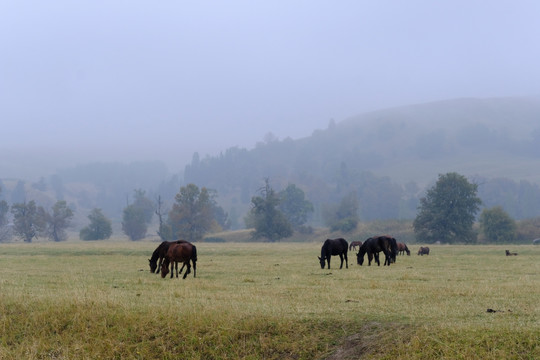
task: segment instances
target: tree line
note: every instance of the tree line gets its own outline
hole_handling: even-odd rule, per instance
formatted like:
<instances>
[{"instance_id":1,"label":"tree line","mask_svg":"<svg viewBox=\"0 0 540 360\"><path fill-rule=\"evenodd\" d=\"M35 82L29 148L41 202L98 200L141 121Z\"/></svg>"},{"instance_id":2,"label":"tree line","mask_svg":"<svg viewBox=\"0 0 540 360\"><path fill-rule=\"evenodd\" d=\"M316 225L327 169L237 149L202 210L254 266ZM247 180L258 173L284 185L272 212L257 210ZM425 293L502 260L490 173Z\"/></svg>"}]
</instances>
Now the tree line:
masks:
<instances>
[{"instance_id":1,"label":"tree line","mask_svg":"<svg viewBox=\"0 0 540 360\"><path fill-rule=\"evenodd\" d=\"M465 176L453 172L440 175L436 183L420 198L416 216L412 224L417 241L425 243L478 243L505 243L520 240L518 223L499 205L480 210L483 202L478 195L479 184L470 182ZM122 220L122 231L133 241L144 239L155 214L159 220L157 234L162 240L185 239L191 241L200 241L209 233L230 229L230 221L227 213L217 202L217 191L189 184L180 188L170 209L165 209L162 199L151 200L142 189L134 190L133 201L124 206ZM307 224L314 211L313 203L307 199L305 192L293 183L280 191L275 191L270 184L270 179L266 178L257 195L251 197L251 209L244 219L246 227L252 229L253 240L277 241L292 236L294 232L310 233L314 230ZM4 241L14 235L29 243L36 237L44 237L54 241L66 241L67 231L74 213L64 200L59 200L49 209L36 205L35 201L26 201L9 206L5 200L0 200L0 240ZM348 233L354 231L360 221L358 199L354 191L342 198L339 204L325 208L323 215L324 223L330 230ZM97 240L109 238L112 234L111 222L100 209L94 208L88 216L89 224L80 230L79 235L82 240ZM522 222L530 234L538 233L540 226L533 220ZM6 231L9 210L13 216L12 234Z\"/></svg>"}]
</instances>

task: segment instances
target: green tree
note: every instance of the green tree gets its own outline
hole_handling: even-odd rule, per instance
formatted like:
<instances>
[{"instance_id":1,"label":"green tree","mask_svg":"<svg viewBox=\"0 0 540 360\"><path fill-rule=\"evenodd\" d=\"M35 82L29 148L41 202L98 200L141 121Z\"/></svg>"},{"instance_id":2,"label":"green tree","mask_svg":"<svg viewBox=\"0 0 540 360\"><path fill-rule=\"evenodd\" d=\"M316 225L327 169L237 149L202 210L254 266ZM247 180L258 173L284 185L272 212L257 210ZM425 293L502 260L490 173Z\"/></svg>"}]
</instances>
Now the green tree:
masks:
<instances>
[{"instance_id":1,"label":"green tree","mask_svg":"<svg viewBox=\"0 0 540 360\"><path fill-rule=\"evenodd\" d=\"M341 231L348 232L353 230L357 227L359 220L358 212L359 206L356 191L352 191L347 196L343 197L339 205L335 206L326 206L323 210L323 217L326 225L333 231Z\"/></svg>"},{"instance_id":2,"label":"green tree","mask_svg":"<svg viewBox=\"0 0 540 360\"><path fill-rule=\"evenodd\" d=\"M112 227L111 222L102 212L102 210L98 208L94 208L88 216L90 223L89 225L80 230L80 238L83 240L101 240L110 238L112 234Z\"/></svg>"},{"instance_id":3,"label":"green tree","mask_svg":"<svg viewBox=\"0 0 540 360\"><path fill-rule=\"evenodd\" d=\"M252 207L250 211L251 219L250 219L255 229L252 233L253 239L265 238L270 241L274 241L289 237L293 234L292 226L285 216L278 208L280 202L280 198L270 186L268 178L266 179L264 188L260 190L262 196L252 197Z\"/></svg>"},{"instance_id":4,"label":"green tree","mask_svg":"<svg viewBox=\"0 0 540 360\"><path fill-rule=\"evenodd\" d=\"M503 243L514 242L516 238L517 225L515 221L511 218L507 212L505 212L501 206L496 206L489 209L483 209L479 217L480 231L486 242Z\"/></svg>"},{"instance_id":5,"label":"green tree","mask_svg":"<svg viewBox=\"0 0 540 360\"><path fill-rule=\"evenodd\" d=\"M60 200L53 205L51 213L47 212L41 207L38 213L42 219L41 221L44 225L40 234L56 242L67 240L67 235L66 230L69 226L74 215L73 211L64 200Z\"/></svg>"},{"instance_id":6,"label":"green tree","mask_svg":"<svg viewBox=\"0 0 540 360\"><path fill-rule=\"evenodd\" d=\"M39 232L42 230L43 226L42 217L38 214L43 209L37 207L35 201L29 201L31 202L16 203L12 205L11 210L13 217L14 228L13 229L14 233L26 242L31 242L33 238L37 237Z\"/></svg>"},{"instance_id":7,"label":"green tree","mask_svg":"<svg viewBox=\"0 0 540 360\"><path fill-rule=\"evenodd\" d=\"M438 180L434 186L428 190L426 196L420 199L419 212L413 223L414 231L418 241L422 242L433 243L437 241L444 243L455 243L459 242L470 243L475 242L476 236L473 230L473 226L475 219L475 215L478 211L482 200L476 196L478 185L470 183L463 175L453 172L452 173L440 174Z\"/></svg>"},{"instance_id":8,"label":"green tree","mask_svg":"<svg viewBox=\"0 0 540 360\"><path fill-rule=\"evenodd\" d=\"M148 226L152 219L154 212L154 205L152 201L145 196L145 191L138 189L140 190L135 190L135 199L133 203L127 206L123 211L122 230L132 241L139 240L145 237L147 232Z\"/></svg>"},{"instance_id":9,"label":"green tree","mask_svg":"<svg viewBox=\"0 0 540 360\"><path fill-rule=\"evenodd\" d=\"M188 184L187 186L181 187L180 191L175 197L175 201L169 213L168 221L173 233L177 238L181 238L190 241L196 241L201 239L212 227L214 222L212 209L213 205L209 192L205 187L199 188L194 184Z\"/></svg>"},{"instance_id":10,"label":"green tree","mask_svg":"<svg viewBox=\"0 0 540 360\"><path fill-rule=\"evenodd\" d=\"M4 200L0 200L0 242L6 241L10 240L11 237L11 233L6 225L8 224L8 219L9 207L8 203ZM0 193L1 195L2 190L1 186L0 189Z\"/></svg>"},{"instance_id":11,"label":"green tree","mask_svg":"<svg viewBox=\"0 0 540 360\"><path fill-rule=\"evenodd\" d=\"M145 191L141 189L136 189L134 192L134 200L133 204L143 212L144 217L145 221L149 224L152 220L154 214L155 206L154 202L145 195Z\"/></svg>"},{"instance_id":12,"label":"green tree","mask_svg":"<svg viewBox=\"0 0 540 360\"><path fill-rule=\"evenodd\" d=\"M6 201L4 200L0 200L0 228L4 227L8 222L8 217L9 207ZM2 189L0 186L0 194L2 193Z\"/></svg>"},{"instance_id":13,"label":"green tree","mask_svg":"<svg viewBox=\"0 0 540 360\"><path fill-rule=\"evenodd\" d=\"M305 199L305 195L304 191L293 184L289 184L286 189L278 193L280 201L278 208L283 213L294 229L298 230L302 226L306 223L309 215L315 211L312 203Z\"/></svg>"},{"instance_id":14,"label":"green tree","mask_svg":"<svg viewBox=\"0 0 540 360\"><path fill-rule=\"evenodd\" d=\"M148 225L145 218L145 215L142 209L137 207L133 203L125 208L123 210L122 231L128 236L130 240L134 241L142 239L146 236Z\"/></svg>"}]
</instances>

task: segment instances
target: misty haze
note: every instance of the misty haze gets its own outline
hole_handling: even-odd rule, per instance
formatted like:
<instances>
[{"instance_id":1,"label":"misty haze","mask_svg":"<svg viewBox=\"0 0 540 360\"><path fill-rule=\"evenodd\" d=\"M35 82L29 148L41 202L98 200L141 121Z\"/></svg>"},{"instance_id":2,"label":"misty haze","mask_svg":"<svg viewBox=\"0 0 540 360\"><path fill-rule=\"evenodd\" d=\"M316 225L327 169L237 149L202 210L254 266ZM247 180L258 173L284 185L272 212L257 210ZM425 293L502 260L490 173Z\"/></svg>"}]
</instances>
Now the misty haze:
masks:
<instances>
[{"instance_id":1,"label":"misty haze","mask_svg":"<svg viewBox=\"0 0 540 360\"><path fill-rule=\"evenodd\" d=\"M540 104L536 9L537 3L435 4L425 0L415 4L343 2L339 4L309 3L296 4L235 2L224 4L163 4L151 6L143 2L130 2L128 6L100 1L83 4L59 1L27 5L10 2L1 5L0 38L6 52L0 60L0 116L3 128L0 149L0 196L9 204L31 200L46 208L63 199L76 211L72 230L82 227L90 210L100 208L110 217L119 236L123 209L133 200L134 191L142 190L154 202L159 196L168 211L181 187L191 183L213 190L213 199L229 217L231 229L243 229L252 201L267 180L278 193L294 183L315 207L308 223L315 227L324 226L323 209L354 190L360 205L358 210L360 221L392 219L413 220L420 199L441 173L457 172L478 185L484 208L500 205L516 220L540 216L540 206L521 202L519 196L537 199L540 175L537 171ZM506 197L491 190L503 186ZM373 206L386 194L385 206Z\"/></svg>"},{"instance_id":2,"label":"misty haze","mask_svg":"<svg viewBox=\"0 0 540 360\"><path fill-rule=\"evenodd\" d=\"M280 359L308 360L399 359L540 359L540 45L539 0L369 1L140 1L4 0L0 2L0 359Z\"/></svg>"}]
</instances>

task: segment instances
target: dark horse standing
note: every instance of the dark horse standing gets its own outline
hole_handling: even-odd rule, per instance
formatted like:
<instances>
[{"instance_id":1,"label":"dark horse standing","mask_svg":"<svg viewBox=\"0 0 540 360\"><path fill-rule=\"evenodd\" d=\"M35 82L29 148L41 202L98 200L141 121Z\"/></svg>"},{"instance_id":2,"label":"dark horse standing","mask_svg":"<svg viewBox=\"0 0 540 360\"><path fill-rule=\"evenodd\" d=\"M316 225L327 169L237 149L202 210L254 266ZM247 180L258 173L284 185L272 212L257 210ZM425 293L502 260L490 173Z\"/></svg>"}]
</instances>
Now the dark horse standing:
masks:
<instances>
[{"instance_id":1,"label":"dark horse standing","mask_svg":"<svg viewBox=\"0 0 540 360\"><path fill-rule=\"evenodd\" d=\"M186 242L185 240L176 240L174 241L164 241L156 248L152 254L151 258L149 260L150 271L153 273L159 273L164 259L171 244ZM159 259L159 264L157 263Z\"/></svg>"},{"instance_id":2,"label":"dark horse standing","mask_svg":"<svg viewBox=\"0 0 540 360\"><path fill-rule=\"evenodd\" d=\"M344 258L346 263L346 268L348 268L348 260L347 256L348 248L348 244L346 240L342 238L337 239L327 239L324 243L321 249L321 255L322 256L318 257L322 269L326 268L325 267L325 260L328 264L328 269L330 269L330 262L331 256L339 255L341 260L341 264L340 269L342 268Z\"/></svg>"},{"instance_id":3,"label":"dark horse standing","mask_svg":"<svg viewBox=\"0 0 540 360\"><path fill-rule=\"evenodd\" d=\"M170 244L170 245L164 260L161 266L161 277L164 278L168 274L169 270L168 266L171 265L171 278L173 278L173 271L176 264L176 276L178 279L178 262L183 262L182 270L185 265L187 269L183 277L184 280L190 272L191 274L191 268L190 259L193 264L194 276L196 278L196 269L197 253L196 246L186 241L182 242Z\"/></svg>"},{"instance_id":4,"label":"dark horse standing","mask_svg":"<svg viewBox=\"0 0 540 360\"><path fill-rule=\"evenodd\" d=\"M424 256L422 255L426 254L424 255L429 255L430 250L429 247L420 247L417 254L418 255Z\"/></svg>"},{"instance_id":5,"label":"dark horse standing","mask_svg":"<svg viewBox=\"0 0 540 360\"><path fill-rule=\"evenodd\" d=\"M383 265L387 265L390 266L391 262L395 262L398 251L397 248L397 244L396 240L392 237L386 235L382 235L377 237L369 238L364 242L360 248L359 253L357 253L357 263L362 266L365 254L368 253L368 265L371 265L372 258L375 258L375 261L379 267L380 265L379 256L379 252L383 252L385 256L385 261Z\"/></svg>"}]
</instances>

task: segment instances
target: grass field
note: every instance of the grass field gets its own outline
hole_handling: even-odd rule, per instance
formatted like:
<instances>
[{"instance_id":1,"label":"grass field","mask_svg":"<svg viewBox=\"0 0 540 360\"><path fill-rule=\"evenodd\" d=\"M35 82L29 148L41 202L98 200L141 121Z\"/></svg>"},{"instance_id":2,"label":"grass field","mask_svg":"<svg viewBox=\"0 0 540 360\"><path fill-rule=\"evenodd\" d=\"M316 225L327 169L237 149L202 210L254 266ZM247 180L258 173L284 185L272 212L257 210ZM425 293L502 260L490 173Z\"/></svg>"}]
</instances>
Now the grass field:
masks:
<instances>
[{"instance_id":1,"label":"grass field","mask_svg":"<svg viewBox=\"0 0 540 360\"><path fill-rule=\"evenodd\" d=\"M352 359L365 358L390 359L540 359L540 246L431 246L430 256L399 256L396 264L389 267L357 266L355 254L349 254L349 269L339 269L339 257L332 258L332 269L321 269L317 259L322 243L203 243L197 244L199 260L197 278L165 279L150 273L147 261L158 242L68 242L64 243L0 244L0 359ZM506 257L503 251L508 248L520 254L514 257Z\"/></svg>"}]
</instances>

